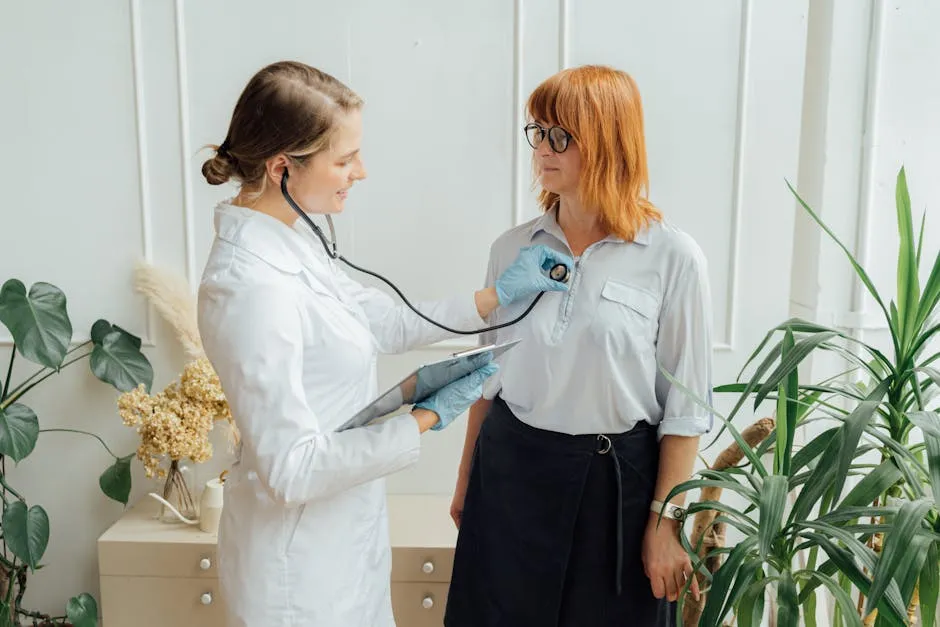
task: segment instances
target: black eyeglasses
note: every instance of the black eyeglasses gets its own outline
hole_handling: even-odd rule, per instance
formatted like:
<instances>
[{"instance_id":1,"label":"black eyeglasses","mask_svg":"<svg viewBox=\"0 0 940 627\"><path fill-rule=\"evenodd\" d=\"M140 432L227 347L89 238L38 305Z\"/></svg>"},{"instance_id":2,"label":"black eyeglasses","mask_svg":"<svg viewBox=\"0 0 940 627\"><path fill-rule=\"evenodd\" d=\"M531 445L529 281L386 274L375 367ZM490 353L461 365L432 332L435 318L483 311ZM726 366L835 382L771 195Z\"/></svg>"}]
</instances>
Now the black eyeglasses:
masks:
<instances>
[{"instance_id":1,"label":"black eyeglasses","mask_svg":"<svg viewBox=\"0 0 940 627\"><path fill-rule=\"evenodd\" d=\"M529 123L523 129L529 144L533 149L537 149L547 135L550 147L556 153L562 153L568 148L569 141L572 137L570 133L561 127L556 125L546 129L535 123Z\"/></svg>"}]
</instances>

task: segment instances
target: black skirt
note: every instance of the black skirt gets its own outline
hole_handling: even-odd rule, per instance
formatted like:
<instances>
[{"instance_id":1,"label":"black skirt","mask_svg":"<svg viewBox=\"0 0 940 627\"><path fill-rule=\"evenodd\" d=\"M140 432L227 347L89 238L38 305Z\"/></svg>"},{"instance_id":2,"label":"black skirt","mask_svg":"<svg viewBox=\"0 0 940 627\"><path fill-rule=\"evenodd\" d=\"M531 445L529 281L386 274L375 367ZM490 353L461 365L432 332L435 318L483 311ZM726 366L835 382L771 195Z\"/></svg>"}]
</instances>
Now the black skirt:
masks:
<instances>
[{"instance_id":1,"label":"black skirt","mask_svg":"<svg viewBox=\"0 0 940 627\"><path fill-rule=\"evenodd\" d=\"M675 604L654 597L643 567L641 549L658 471L659 448L654 427L643 421L626 434L574 436L537 429L518 420L498 396L479 434L469 478L444 623L448 627L647 627L675 625Z\"/></svg>"}]
</instances>

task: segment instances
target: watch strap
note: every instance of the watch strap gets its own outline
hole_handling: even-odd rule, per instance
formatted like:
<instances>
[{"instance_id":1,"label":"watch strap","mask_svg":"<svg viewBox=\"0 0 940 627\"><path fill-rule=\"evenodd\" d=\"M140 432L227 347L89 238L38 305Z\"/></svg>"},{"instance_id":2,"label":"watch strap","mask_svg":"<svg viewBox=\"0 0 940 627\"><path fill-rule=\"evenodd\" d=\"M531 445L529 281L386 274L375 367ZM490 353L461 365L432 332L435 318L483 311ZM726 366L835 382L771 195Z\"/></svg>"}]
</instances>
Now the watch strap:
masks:
<instances>
[{"instance_id":1,"label":"watch strap","mask_svg":"<svg viewBox=\"0 0 940 627\"><path fill-rule=\"evenodd\" d=\"M650 509L659 516L660 512L664 518L668 518L673 520L682 521L686 516L686 511L683 507L670 503L664 503L655 499L651 501Z\"/></svg>"}]
</instances>

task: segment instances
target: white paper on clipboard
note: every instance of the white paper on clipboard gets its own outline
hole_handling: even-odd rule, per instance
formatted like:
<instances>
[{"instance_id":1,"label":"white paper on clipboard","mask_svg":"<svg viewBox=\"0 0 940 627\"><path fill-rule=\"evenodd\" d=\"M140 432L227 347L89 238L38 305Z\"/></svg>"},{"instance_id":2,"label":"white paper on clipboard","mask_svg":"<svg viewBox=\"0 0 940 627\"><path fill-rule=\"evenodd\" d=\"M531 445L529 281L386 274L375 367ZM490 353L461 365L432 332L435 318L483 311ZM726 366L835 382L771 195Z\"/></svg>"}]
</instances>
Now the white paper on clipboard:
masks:
<instances>
[{"instance_id":1,"label":"white paper on clipboard","mask_svg":"<svg viewBox=\"0 0 940 627\"><path fill-rule=\"evenodd\" d=\"M364 426L379 419L399 412L403 407L412 405L421 401L448 384L466 375L498 357L519 343L520 338L500 344L483 346L456 353L446 358L425 364L410 373L367 405L339 427L337 431Z\"/></svg>"}]
</instances>

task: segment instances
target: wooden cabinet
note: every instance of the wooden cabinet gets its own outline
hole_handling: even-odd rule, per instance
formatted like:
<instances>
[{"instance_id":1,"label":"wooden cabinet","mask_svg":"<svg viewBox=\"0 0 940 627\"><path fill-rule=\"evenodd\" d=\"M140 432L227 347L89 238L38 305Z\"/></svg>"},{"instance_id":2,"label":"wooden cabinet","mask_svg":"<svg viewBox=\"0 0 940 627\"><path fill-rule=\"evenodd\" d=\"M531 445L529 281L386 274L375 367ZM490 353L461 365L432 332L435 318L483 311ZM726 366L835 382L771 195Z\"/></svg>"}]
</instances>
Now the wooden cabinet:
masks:
<instances>
[{"instance_id":1,"label":"wooden cabinet","mask_svg":"<svg viewBox=\"0 0 940 627\"><path fill-rule=\"evenodd\" d=\"M393 609L398 627L442 627L444 611L453 563L457 531L449 516L451 496L394 495L389 497L390 534L392 549L392 574L391 592Z\"/></svg>"},{"instance_id":2,"label":"wooden cabinet","mask_svg":"<svg viewBox=\"0 0 940 627\"><path fill-rule=\"evenodd\" d=\"M216 536L202 532L195 526L162 523L154 519L157 506L152 500L146 499L129 511L98 539L102 627L224 627L225 611L219 591L216 563ZM450 497L434 495L390 495L388 500L392 561L392 603L398 627L442 627L457 531L448 516Z\"/></svg>"}]
</instances>

